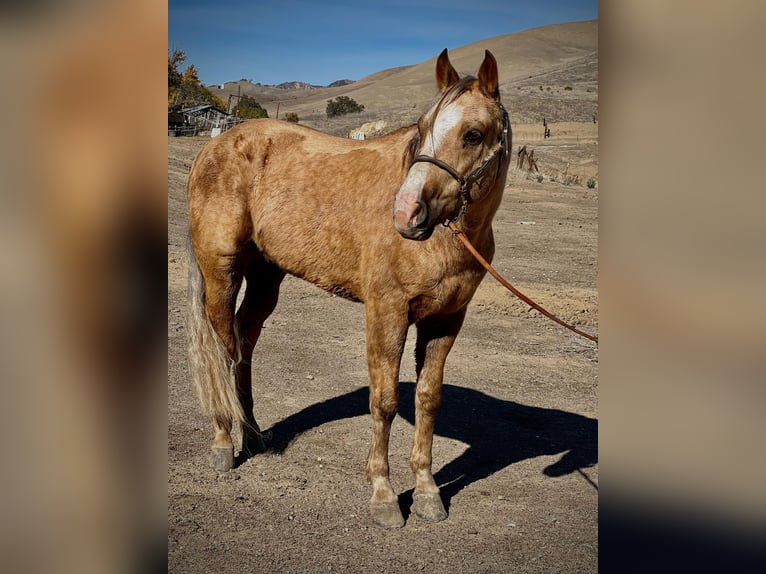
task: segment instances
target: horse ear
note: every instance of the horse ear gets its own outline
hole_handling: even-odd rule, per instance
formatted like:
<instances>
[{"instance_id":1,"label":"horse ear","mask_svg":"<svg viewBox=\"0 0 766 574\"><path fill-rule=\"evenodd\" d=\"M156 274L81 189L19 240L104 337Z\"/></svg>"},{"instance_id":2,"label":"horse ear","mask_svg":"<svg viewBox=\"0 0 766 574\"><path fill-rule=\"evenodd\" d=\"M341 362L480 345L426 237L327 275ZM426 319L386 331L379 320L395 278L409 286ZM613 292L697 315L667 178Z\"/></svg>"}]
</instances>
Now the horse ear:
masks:
<instances>
[{"instance_id":1,"label":"horse ear","mask_svg":"<svg viewBox=\"0 0 766 574\"><path fill-rule=\"evenodd\" d=\"M440 91L443 91L459 81L459 76L449 60L448 53L448 49L445 48L441 53L438 58L436 66L436 77L437 85Z\"/></svg>"},{"instance_id":2,"label":"horse ear","mask_svg":"<svg viewBox=\"0 0 766 574\"><path fill-rule=\"evenodd\" d=\"M500 95L499 88L497 62L491 52L485 49L485 56L478 73L479 84L482 91L486 96L495 99L499 99Z\"/></svg>"}]
</instances>

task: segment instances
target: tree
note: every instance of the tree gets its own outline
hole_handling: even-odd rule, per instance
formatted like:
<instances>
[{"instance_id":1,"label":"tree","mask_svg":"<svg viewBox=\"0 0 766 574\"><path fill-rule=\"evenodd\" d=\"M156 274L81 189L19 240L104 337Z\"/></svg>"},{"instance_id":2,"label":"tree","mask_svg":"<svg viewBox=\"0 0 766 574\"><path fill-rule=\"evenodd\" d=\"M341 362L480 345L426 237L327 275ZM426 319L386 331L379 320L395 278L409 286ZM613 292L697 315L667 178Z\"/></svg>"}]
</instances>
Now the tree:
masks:
<instances>
[{"instance_id":1,"label":"tree","mask_svg":"<svg viewBox=\"0 0 766 574\"><path fill-rule=\"evenodd\" d=\"M267 118L269 113L253 98L247 95L243 95L236 106L233 111L234 115L240 118L247 119Z\"/></svg>"},{"instance_id":2,"label":"tree","mask_svg":"<svg viewBox=\"0 0 766 574\"><path fill-rule=\"evenodd\" d=\"M196 67L192 64L187 67L182 77L182 82L191 85L201 85Z\"/></svg>"},{"instance_id":3,"label":"tree","mask_svg":"<svg viewBox=\"0 0 766 574\"><path fill-rule=\"evenodd\" d=\"M179 68L187 60L184 51L174 50L168 57L168 103L169 107L194 105L199 104L211 104L222 111L226 109L226 104L220 97L214 94L200 82L198 71L192 63L182 73Z\"/></svg>"},{"instance_id":4,"label":"tree","mask_svg":"<svg viewBox=\"0 0 766 574\"><path fill-rule=\"evenodd\" d=\"M364 106L359 104L354 100L347 96L339 96L334 100L328 100L326 111L327 117L334 117L351 113L357 113L364 110Z\"/></svg>"},{"instance_id":5,"label":"tree","mask_svg":"<svg viewBox=\"0 0 766 574\"><path fill-rule=\"evenodd\" d=\"M175 50L168 56L168 99L169 105L173 105L178 97L179 96L182 82L182 75L178 67L187 59L183 51Z\"/></svg>"}]
</instances>

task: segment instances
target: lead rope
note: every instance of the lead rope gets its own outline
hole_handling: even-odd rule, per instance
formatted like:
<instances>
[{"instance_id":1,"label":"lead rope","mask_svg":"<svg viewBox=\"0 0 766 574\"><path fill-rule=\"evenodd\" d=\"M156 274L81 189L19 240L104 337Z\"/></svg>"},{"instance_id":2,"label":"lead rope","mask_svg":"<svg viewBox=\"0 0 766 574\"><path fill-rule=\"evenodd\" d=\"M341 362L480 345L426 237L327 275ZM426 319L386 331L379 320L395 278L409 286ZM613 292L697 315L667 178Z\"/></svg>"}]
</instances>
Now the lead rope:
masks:
<instances>
[{"instance_id":1,"label":"lead rope","mask_svg":"<svg viewBox=\"0 0 766 574\"><path fill-rule=\"evenodd\" d=\"M551 313L522 293L501 276L480 254L471 243L465 234L455 225L454 221L449 221L447 225L454 235L458 237L471 253L493 277L497 280L512 293L520 299L553 321L577 334L598 344L598 337L584 332L565 322Z\"/></svg>"}]
</instances>

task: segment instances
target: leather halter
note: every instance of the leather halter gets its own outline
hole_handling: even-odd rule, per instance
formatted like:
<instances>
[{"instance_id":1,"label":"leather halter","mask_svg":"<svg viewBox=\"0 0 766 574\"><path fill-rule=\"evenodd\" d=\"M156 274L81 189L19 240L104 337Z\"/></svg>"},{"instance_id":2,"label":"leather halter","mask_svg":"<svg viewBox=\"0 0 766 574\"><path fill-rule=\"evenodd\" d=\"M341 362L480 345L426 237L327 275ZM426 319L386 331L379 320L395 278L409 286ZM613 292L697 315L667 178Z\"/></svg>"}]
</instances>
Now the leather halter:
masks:
<instances>
[{"instance_id":1,"label":"leather halter","mask_svg":"<svg viewBox=\"0 0 766 574\"><path fill-rule=\"evenodd\" d=\"M455 216L446 220L443 225L447 226L451 222L455 224L466 211L470 196L470 190L473 185L484 173L489 165L494 159L498 158L496 176L499 175L503 156L510 153L509 132L509 119L506 109L501 105L503 117L503 124L496 148L480 165L466 176L459 174L455 169L445 162L434 157L425 155L416 155L410 163L409 170L416 163L430 163L445 171L457 181L460 187L459 192L461 204Z\"/></svg>"}]
</instances>

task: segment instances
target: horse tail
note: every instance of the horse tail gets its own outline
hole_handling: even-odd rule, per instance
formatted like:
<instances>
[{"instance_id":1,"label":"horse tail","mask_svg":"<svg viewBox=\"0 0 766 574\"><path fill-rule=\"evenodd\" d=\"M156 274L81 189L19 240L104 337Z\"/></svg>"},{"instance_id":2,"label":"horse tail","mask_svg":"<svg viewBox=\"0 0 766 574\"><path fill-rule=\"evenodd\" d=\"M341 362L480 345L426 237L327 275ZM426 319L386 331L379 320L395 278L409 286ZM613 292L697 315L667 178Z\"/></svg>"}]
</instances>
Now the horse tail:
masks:
<instances>
[{"instance_id":1,"label":"horse tail","mask_svg":"<svg viewBox=\"0 0 766 574\"><path fill-rule=\"evenodd\" d=\"M203 412L225 427L230 426L232 421L245 422L245 416L235 386L235 371L238 360L233 359L229 354L222 340L216 332L209 317L205 304L205 291L204 280L189 237L187 243L189 261L188 270L188 313L187 320L189 363L192 378ZM236 335L236 322L234 326Z\"/></svg>"}]
</instances>

